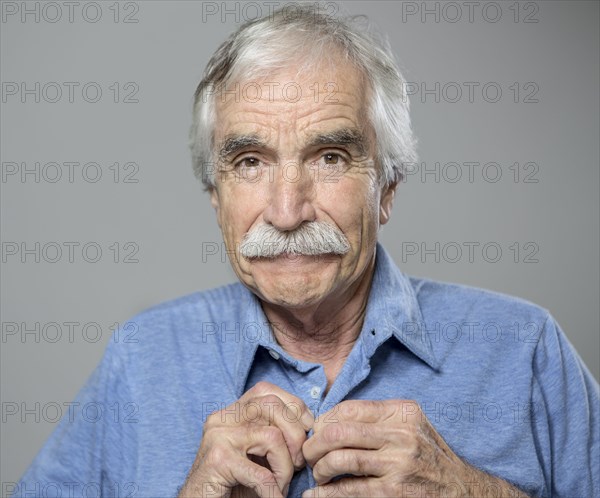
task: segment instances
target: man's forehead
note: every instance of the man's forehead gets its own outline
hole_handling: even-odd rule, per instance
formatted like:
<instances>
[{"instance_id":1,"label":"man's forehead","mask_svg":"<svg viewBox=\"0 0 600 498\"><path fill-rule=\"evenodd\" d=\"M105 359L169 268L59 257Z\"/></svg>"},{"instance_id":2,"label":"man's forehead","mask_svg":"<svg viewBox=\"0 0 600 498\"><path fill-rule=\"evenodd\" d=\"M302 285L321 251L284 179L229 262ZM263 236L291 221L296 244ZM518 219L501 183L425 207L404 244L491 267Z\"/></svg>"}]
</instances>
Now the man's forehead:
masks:
<instances>
[{"instance_id":1,"label":"man's forehead","mask_svg":"<svg viewBox=\"0 0 600 498\"><path fill-rule=\"evenodd\" d=\"M218 106L222 108L240 104L258 104L266 108L276 105L297 104L304 106L311 104L329 104L342 103L346 105L359 104L369 85L362 71L348 61L342 61L336 64L324 59L316 59L312 65L300 61L289 64L284 67L268 69L250 68L246 72L238 70L235 78L215 89L214 97Z\"/></svg>"},{"instance_id":2,"label":"man's forehead","mask_svg":"<svg viewBox=\"0 0 600 498\"><path fill-rule=\"evenodd\" d=\"M323 142L353 143L364 145L367 132L366 107L366 95L360 78L326 78L314 76L295 81L283 79L275 80L251 80L239 83L227 89L225 94L215 96L216 104L216 146L244 135L251 146L248 136L256 141L267 142L277 140L280 135L293 134L304 143ZM324 139L325 135L330 135L330 139Z\"/></svg>"}]
</instances>

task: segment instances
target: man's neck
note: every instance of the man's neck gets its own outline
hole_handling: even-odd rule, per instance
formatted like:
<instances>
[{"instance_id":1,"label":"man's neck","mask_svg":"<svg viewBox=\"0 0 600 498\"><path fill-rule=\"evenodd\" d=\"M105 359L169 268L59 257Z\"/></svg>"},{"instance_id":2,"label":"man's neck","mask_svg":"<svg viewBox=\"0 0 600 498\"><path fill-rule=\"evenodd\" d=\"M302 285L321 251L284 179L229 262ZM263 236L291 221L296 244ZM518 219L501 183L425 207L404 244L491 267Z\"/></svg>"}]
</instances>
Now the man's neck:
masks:
<instances>
[{"instance_id":1,"label":"man's neck","mask_svg":"<svg viewBox=\"0 0 600 498\"><path fill-rule=\"evenodd\" d=\"M276 339L283 349L296 358L305 361L324 365L327 382L327 390L331 387L360 334L366 313L366 308L374 270L374 259L361 279L340 295L306 308L289 309L262 302L262 308L271 325Z\"/></svg>"}]
</instances>

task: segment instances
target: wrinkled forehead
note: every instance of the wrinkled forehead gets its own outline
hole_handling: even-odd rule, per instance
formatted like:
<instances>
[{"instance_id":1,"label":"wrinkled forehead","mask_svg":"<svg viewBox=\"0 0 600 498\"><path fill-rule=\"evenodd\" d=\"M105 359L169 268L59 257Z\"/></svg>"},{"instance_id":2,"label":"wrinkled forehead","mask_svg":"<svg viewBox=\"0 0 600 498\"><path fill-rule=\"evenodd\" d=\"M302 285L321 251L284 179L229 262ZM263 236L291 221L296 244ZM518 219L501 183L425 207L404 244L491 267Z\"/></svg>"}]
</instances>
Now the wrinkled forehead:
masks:
<instances>
[{"instance_id":1,"label":"wrinkled forehead","mask_svg":"<svg viewBox=\"0 0 600 498\"><path fill-rule=\"evenodd\" d=\"M216 115L215 146L222 142L224 137L240 134L261 136L261 134L287 130L312 136L316 131L331 132L341 128L354 130L366 137L372 135L367 117L368 113L367 105L370 89L363 72L346 60L334 65L329 59L315 61L311 66L303 60L280 68L251 73L249 78L241 77L221 87L214 95Z\"/></svg>"}]
</instances>

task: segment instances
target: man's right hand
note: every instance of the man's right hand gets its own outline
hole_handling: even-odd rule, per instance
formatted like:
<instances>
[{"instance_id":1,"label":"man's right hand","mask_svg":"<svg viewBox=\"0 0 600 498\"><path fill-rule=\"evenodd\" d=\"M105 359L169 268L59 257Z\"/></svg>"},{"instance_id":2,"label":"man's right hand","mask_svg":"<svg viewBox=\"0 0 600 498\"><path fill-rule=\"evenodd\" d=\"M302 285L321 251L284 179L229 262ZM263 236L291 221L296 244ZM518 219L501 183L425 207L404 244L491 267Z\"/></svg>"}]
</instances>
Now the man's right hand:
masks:
<instances>
[{"instance_id":1,"label":"man's right hand","mask_svg":"<svg viewBox=\"0 0 600 498\"><path fill-rule=\"evenodd\" d=\"M256 496L263 498L276 498L285 497L294 472L305 466L302 446L306 439L306 433L313 427L314 417L302 400L267 382L259 382L234 403L223 410L215 412L208 417L204 425L202 441L194 463L178 498L203 497Z\"/></svg>"}]
</instances>

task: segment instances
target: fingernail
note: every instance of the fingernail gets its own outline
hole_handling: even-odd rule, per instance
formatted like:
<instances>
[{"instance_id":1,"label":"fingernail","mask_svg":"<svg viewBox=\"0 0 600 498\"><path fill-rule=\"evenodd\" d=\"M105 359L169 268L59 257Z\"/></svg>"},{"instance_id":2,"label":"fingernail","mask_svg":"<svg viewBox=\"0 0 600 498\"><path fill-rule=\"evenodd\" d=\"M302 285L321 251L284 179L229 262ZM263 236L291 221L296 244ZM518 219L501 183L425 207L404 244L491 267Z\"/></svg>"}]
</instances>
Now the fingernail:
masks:
<instances>
[{"instance_id":1,"label":"fingernail","mask_svg":"<svg viewBox=\"0 0 600 498\"><path fill-rule=\"evenodd\" d=\"M314 417L312 413L308 409L303 412L303 413L301 417L301 421L306 431L308 431L313 428L314 422Z\"/></svg>"},{"instance_id":2,"label":"fingernail","mask_svg":"<svg viewBox=\"0 0 600 498\"><path fill-rule=\"evenodd\" d=\"M311 498L314 496L314 492L313 489L308 489L302 494L302 498Z\"/></svg>"}]
</instances>

